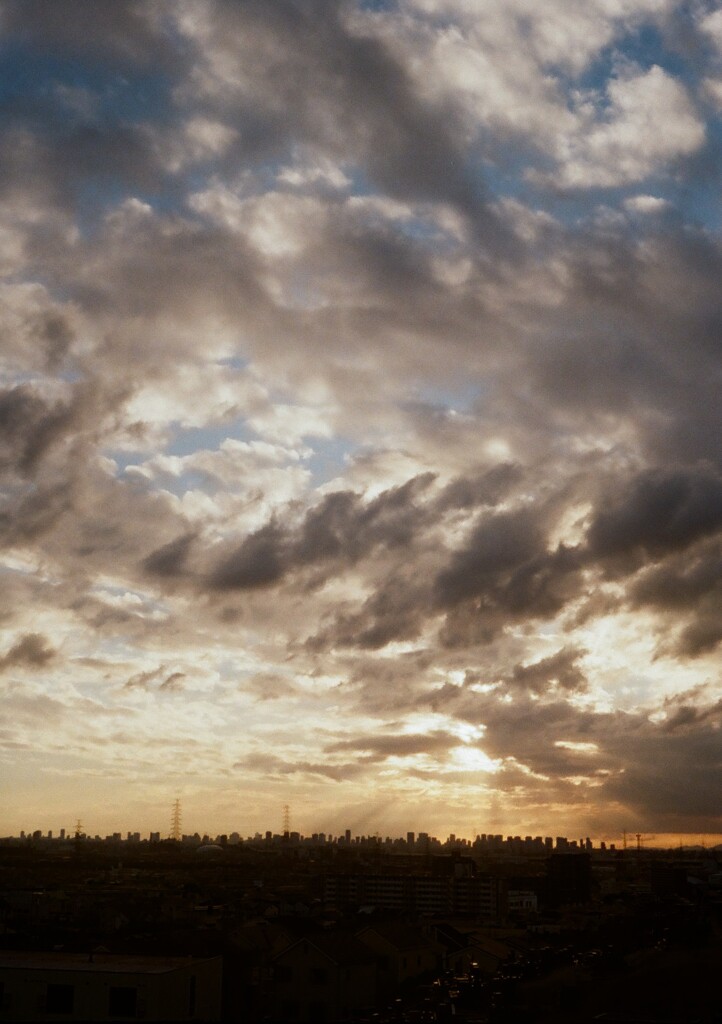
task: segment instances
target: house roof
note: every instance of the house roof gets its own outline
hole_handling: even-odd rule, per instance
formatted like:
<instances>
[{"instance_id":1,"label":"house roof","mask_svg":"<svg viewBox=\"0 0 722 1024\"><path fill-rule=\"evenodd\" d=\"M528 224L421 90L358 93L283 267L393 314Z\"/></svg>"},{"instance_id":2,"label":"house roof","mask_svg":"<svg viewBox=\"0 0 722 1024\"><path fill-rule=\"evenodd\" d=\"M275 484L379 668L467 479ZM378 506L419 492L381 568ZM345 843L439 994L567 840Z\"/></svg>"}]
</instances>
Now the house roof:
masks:
<instances>
[{"instance_id":1,"label":"house roof","mask_svg":"<svg viewBox=\"0 0 722 1024\"><path fill-rule=\"evenodd\" d=\"M387 922L367 926L357 933L360 938L369 933L375 933L385 940L399 951L417 950L422 949L427 950L433 948L433 944L429 940L420 930L402 922Z\"/></svg>"},{"instance_id":2,"label":"house roof","mask_svg":"<svg viewBox=\"0 0 722 1024\"><path fill-rule=\"evenodd\" d=\"M276 954L274 960L280 960L306 943L319 951L331 961L339 966L348 965L366 964L375 962L375 956L367 947L354 936L339 932L315 934L298 939Z\"/></svg>"},{"instance_id":3,"label":"house roof","mask_svg":"<svg viewBox=\"0 0 722 1024\"><path fill-rule=\"evenodd\" d=\"M171 972L180 968L186 968L221 958L166 957L97 953L52 952L5 950L0 953L0 969L41 970L106 973L137 974L158 974Z\"/></svg>"}]
</instances>

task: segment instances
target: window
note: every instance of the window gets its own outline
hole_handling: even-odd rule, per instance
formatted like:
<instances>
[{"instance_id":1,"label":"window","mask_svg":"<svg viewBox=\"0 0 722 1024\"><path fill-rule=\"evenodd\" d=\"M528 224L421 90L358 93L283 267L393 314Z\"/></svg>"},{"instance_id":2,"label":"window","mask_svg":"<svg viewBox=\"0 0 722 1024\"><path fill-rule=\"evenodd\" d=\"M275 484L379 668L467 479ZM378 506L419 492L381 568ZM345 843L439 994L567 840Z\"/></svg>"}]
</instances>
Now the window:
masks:
<instances>
[{"instance_id":1,"label":"window","mask_svg":"<svg viewBox=\"0 0 722 1024\"><path fill-rule=\"evenodd\" d=\"M323 968L311 968L309 973L310 977L310 981L314 984L323 985L327 984L328 980L328 971Z\"/></svg>"},{"instance_id":2,"label":"window","mask_svg":"<svg viewBox=\"0 0 722 1024\"><path fill-rule=\"evenodd\" d=\"M111 986L109 990L109 1008L108 1012L110 1017L135 1017L137 1009L137 988L128 986Z\"/></svg>"},{"instance_id":3,"label":"window","mask_svg":"<svg viewBox=\"0 0 722 1024\"><path fill-rule=\"evenodd\" d=\"M196 976L192 975L189 982L189 991L188 1014L191 1018L195 1015L196 1003Z\"/></svg>"},{"instance_id":4,"label":"window","mask_svg":"<svg viewBox=\"0 0 722 1024\"><path fill-rule=\"evenodd\" d=\"M74 986L66 984L48 984L46 995L46 1012L50 1014L72 1014L74 1007Z\"/></svg>"}]
</instances>

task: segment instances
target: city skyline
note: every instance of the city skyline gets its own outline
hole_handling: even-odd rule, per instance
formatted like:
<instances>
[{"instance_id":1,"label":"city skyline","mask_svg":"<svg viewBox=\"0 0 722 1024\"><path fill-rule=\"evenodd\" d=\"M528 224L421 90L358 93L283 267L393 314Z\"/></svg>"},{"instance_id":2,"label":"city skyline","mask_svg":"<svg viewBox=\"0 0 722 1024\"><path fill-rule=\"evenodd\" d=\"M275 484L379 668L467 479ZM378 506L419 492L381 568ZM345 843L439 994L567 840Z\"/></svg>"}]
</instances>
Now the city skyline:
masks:
<instances>
[{"instance_id":1,"label":"city skyline","mask_svg":"<svg viewBox=\"0 0 722 1024\"><path fill-rule=\"evenodd\" d=\"M1 0L3 141L0 145L0 700L0 835L76 821L158 831L177 792L187 820L218 834L230 825L252 832L286 803L305 831L476 833L593 835L617 842L624 829L651 835L722 837L722 454L721 355L722 14L710 0L487 0L243 0Z\"/></svg>"},{"instance_id":2,"label":"city skyline","mask_svg":"<svg viewBox=\"0 0 722 1024\"><path fill-rule=\"evenodd\" d=\"M154 843L169 841L215 843L221 840L233 844L272 840L276 842L290 838L294 841L347 844L373 842L414 847L421 853L426 845L428 850L453 847L455 843L465 847L482 846L491 850L504 850L519 847L534 852L580 848L625 851L630 850L669 849L686 846L722 847L719 833L684 834L674 833L652 834L626 829L612 835L572 837L556 829L553 834L531 835L524 829L509 834L489 832L480 829L469 835L454 832L438 836L422 828L402 829L396 834L383 834L377 829L359 833L350 828L330 829L305 829L294 822L289 804L280 808L280 827L264 825L248 829L227 827L220 832L205 828L184 827L181 798L176 798L170 809L170 828L115 828L104 835L87 828L79 817L72 827L64 826L44 830L37 827L22 829L18 835L0 836L0 842L19 840L63 841L82 840L107 842Z\"/></svg>"},{"instance_id":3,"label":"city skyline","mask_svg":"<svg viewBox=\"0 0 722 1024\"><path fill-rule=\"evenodd\" d=\"M640 854L647 851L701 848L722 849L718 834L681 836L677 834L650 835L625 831L618 837L572 837L565 835L544 835L484 833L468 836L451 833L447 836L437 836L426 831L411 830L396 835L377 832L356 834L350 828L338 832L261 829L248 834L236 830L215 834L206 830L182 831L174 836L172 830L117 830L105 835L89 831L78 821L73 828L20 830L19 835L0 836L0 844L17 841L75 843L79 840L91 844L137 844L148 845L173 843L192 846L221 844L230 846L268 844L275 846L289 842L293 845L370 847L375 844L398 851L404 849L419 853L435 853L465 849L500 854L548 855L553 852L602 852Z\"/></svg>"}]
</instances>

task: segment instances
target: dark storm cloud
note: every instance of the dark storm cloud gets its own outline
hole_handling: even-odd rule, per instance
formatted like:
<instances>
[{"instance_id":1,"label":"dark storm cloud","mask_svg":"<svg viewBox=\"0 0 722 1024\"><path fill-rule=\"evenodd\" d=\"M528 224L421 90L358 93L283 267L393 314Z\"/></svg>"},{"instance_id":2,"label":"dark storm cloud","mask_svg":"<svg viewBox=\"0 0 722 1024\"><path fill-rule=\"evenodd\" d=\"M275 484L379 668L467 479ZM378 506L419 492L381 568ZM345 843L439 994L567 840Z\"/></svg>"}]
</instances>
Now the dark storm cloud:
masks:
<instances>
[{"instance_id":1,"label":"dark storm cloud","mask_svg":"<svg viewBox=\"0 0 722 1024\"><path fill-rule=\"evenodd\" d=\"M49 402L44 399L30 386L21 385L0 392L0 469L13 469L24 474L31 473L48 450L70 432L71 428L78 426L79 408L70 402L57 401Z\"/></svg>"},{"instance_id":2,"label":"dark storm cloud","mask_svg":"<svg viewBox=\"0 0 722 1024\"><path fill-rule=\"evenodd\" d=\"M432 580L416 578L401 567L376 581L373 592L357 610L340 610L333 624L325 627L309 641L312 651L337 646L378 649L395 640L415 638L430 615L446 615L441 638L451 647L478 641L487 642L510 622L555 615L583 592L582 571L599 567L632 578L647 557L663 558L717 529L722 522L722 483L713 470L648 470L632 479L622 497L610 502L604 493L582 544L573 548L561 544L550 551L546 535L553 524L548 509L525 508L482 515L464 546L448 554L447 563ZM469 511L469 504L497 502L507 486L511 469L503 467L486 478L452 481L435 500L423 500L432 477L416 478L367 502L353 492L334 492L308 512L298 529L290 529L273 522L250 536L215 568L210 581L216 589L252 589L280 584L290 573L326 562L352 564L369 555L379 544L391 552L415 544L418 558L421 532L451 511ZM689 566L662 567L630 583L627 597L634 604L673 605L672 585L675 578L679 605L684 601L686 613L693 613L696 589L701 620L690 624L679 645L689 654L711 649L719 638L709 607L701 605L716 588L717 577L710 565L699 562L696 571ZM543 686L542 673L559 669L559 686L573 688L585 685L572 654L537 670L518 667L512 677L521 685Z\"/></svg>"},{"instance_id":3,"label":"dark storm cloud","mask_svg":"<svg viewBox=\"0 0 722 1024\"><path fill-rule=\"evenodd\" d=\"M142 564L143 568L149 575L164 578L171 578L181 575L185 570L190 551L196 539L196 533L187 533L171 541L152 552L144 559Z\"/></svg>"},{"instance_id":4,"label":"dark storm cloud","mask_svg":"<svg viewBox=\"0 0 722 1024\"><path fill-rule=\"evenodd\" d=\"M287 575L300 568L317 566L330 561L352 564L379 546L392 550L410 546L416 530L425 522L425 514L415 500L433 481L433 475L425 474L384 492L367 502L355 492L335 492L327 496L315 507L309 510L296 530L285 528L273 521L247 537L233 552L217 564L210 577L211 586L216 589L252 589L278 583Z\"/></svg>"},{"instance_id":5,"label":"dark storm cloud","mask_svg":"<svg viewBox=\"0 0 722 1024\"><path fill-rule=\"evenodd\" d=\"M47 366L52 370L59 367L67 353L74 338L74 332L66 318L58 314L48 314L42 320L39 333L46 352Z\"/></svg>"},{"instance_id":6,"label":"dark storm cloud","mask_svg":"<svg viewBox=\"0 0 722 1024\"><path fill-rule=\"evenodd\" d=\"M423 524L425 516L418 500L434 480L434 474L424 474L413 478L400 486L388 490L366 503L354 492L336 492L327 496L316 508L308 511L294 550L298 561L311 563L328 558L341 558L353 562L379 544L390 548L407 547L413 539L415 531Z\"/></svg>"},{"instance_id":7,"label":"dark storm cloud","mask_svg":"<svg viewBox=\"0 0 722 1024\"><path fill-rule=\"evenodd\" d=\"M238 548L213 571L210 582L215 589L222 590L240 589L249 590L270 585L279 582L286 572L286 537L281 528L272 523L248 536Z\"/></svg>"},{"instance_id":8,"label":"dark storm cloud","mask_svg":"<svg viewBox=\"0 0 722 1024\"><path fill-rule=\"evenodd\" d=\"M495 694L461 693L453 705L454 717L486 727L479 745L488 756L504 761L504 771L494 779L499 788L522 786L531 792L540 784L529 777L529 771L543 778L544 799L572 799L574 794L565 792L570 780L581 778L591 781L594 803L622 805L647 827L683 831L715 830L722 826L719 796L722 767L722 745L720 739L722 708L719 701L704 703L689 704L685 694L666 702L667 718L653 723L645 712L598 712L582 710L560 700L543 701L516 694L510 702Z\"/></svg>"},{"instance_id":9,"label":"dark storm cloud","mask_svg":"<svg viewBox=\"0 0 722 1024\"><path fill-rule=\"evenodd\" d=\"M75 505L79 476L97 413L100 393L81 383L63 398L53 399L40 393L34 386L23 384L0 391L0 473L4 476L5 502L0 514L0 533L5 544L36 540L51 529Z\"/></svg>"},{"instance_id":10,"label":"dark storm cloud","mask_svg":"<svg viewBox=\"0 0 722 1024\"><path fill-rule=\"evenodd\" d=\"M722 476L706 467L691 468L649 470L632 480L628 491L610 507L598 511L586 535L590 556L600 559L616 558L637 552L657 558L670 551L681 549L722 527Z\"/></svg>"},{"instance_id":11,"label":"dark storm cloud","mask_svg":"<svg viewBox=\"0 0 722 1024\"><path fill-rule=\"evenodd\" d=\"M478 640L487 641L507 623L526 617L553 616L579 591L580 552L562 545L549 552L546 543L543 514L531 509L524 508L483 517L473 531L468 542L451 556L449 563L434 580L434 598L437 609L447 612L447 619L442 636L445 643L453 646Z\"/></svg>"},{"instance_id":12,"label":"dark storm cloud","mask_svg":"<svg viewBox=\"0 0 722 1024\"><path fill-rule=\"evenodd\" d=\"M672 651L682 657L693 657L710 652L716 649L722 640L722 600L718 592L715 601L709 609L704 609L680 631L678 640Z\"/></svg>"},{"instance_id":13,"label":"dark storm cloud","mask_svg":"<svg viewBox=\"0 0 722 1024\"><path fill-rule=\"evenodd\" d=\"M28 633L21 637L0 660L0 673L14 667L37 669L47 666L57 658L57 652L46 636L36 633Z\"/></svg>"},{"instance_id":14,"label":"dark storm cloud","mask_svg":"<svg viewBox=\"0 0 722 1024\"><path fill-rule=\"evenodd\" d=\"M697 547L688 553L669 558L660 564L653 565L639 573L627 593L634 606L650 605L672 611L682 611L694 607L701 599L718 590L722 581L722 545L717 539Z\"/></svg>"},{"instance_id":15,"label":"dark storm cloud","mask_svg":"<svg viewBox=\"0 0 722 1024\"><path fill-rule=\"evenodd\" d=\"M518 687L533 692L546 692L552 684L556 684L563 690L570 692L583 691L587 686L587 680L578 663L585 652L577 648L562 648L554 654L533 663L515 666L512 673L504 679L511 688Z\"/></svg>"},{"instance_id":16,"label":"dark storm cloud","mask_svg":"<svg viewBox=\"0 0 722 1024\"><path fill-rule=\"evenodd\" d=\"M487 593L501 580L507 579L512 572L538 558L543 547L543 535L538 518L534 512L526 509L508 513L499 513L490 517L484 517L477 525L464 548L455 553L451 565L440 574L436 581L436 590L440 605L452 605Z\"/></svg>"},{"instance_id":17,"label":"dark storm cloud","mask_svg":"<svg viewBox=\"0 0 722 1024\"><path fill-rule=\"evenodd\" d=\"M643 816L645 822L662 821L662 827L703 831L722 828L722 815L719 798L722 787L722 745L720 741L720 711L718 703L714 709L702 714L692 723L678 721L677 726L642 726L626 739L633 747L622 748L619 740L610 735L607 742L623 763L624 771L605 784L605 791L610 797L626 804Z\"/></svg>"},{"instance_id":18,"label":"dark storm cloud","mask_svg":"<svg viewBox=\"0 0 722 1024\"><path fill-rule=\"evenodd\" d=\"M482 513L464 545L447 553L429 531L443 523L446 516L499 502L518 477L518 470L503 466L477 477L455 479L438 493L429 493L433 475L419 476L368 501L354 492L334 491L308 512L297 527L283 526L281 520L263 526L217 563L209 578L212 588L246 590L280 585L302 569L320 569L323 575L309 578L316 587L336 566L360 563L378 549L412 552L413 563L421 567L434 549L433 573L390 562L376 574L371 594L357 607L343 607L307 641L309 652L339 647L379 649L394 641L415 639L431 617L442 616L441 641L450 648L491 641L509 624L532 618L550 618L585 594L595 600L588 573L600 572L627 581L627 593L616 601L638 607L677 608L683 613L677 651L694 655L712 649L720 638L718 577L712 561L694 555L694 545L722 526L722 482L710 467L649 469L629 479L620 496L617 480L613 497L603 485L583 541L573 547L562 544L550 549L548 538L564 502ZM572 649L539 669L518 666L509 679L541 690L555 678L562 689L585 687ZM659 563L639 576L639 571L650 558Z\"/></svg>"},{"instance_id":19,"label":"dark storm cloud","mask_svg":"<svg viewBox=\"0 0 722 1024\"><path fill-rule=\"evenodd\" d=\"M673 710L662 726L665 732L673 732L679 729L708 722L719 724L722 717L722 699L711 705L695 705L684 703L687 695L682 694L668 703Z\"/></svg>"},{"instance_id":20,"label":"dark storm cloud","mask_svg":"<svg viewBox=\"0 0 722 1024\"><path fill-rule=\"evenodd\" d=\"M29 492L7 505L0 513L0 536L4 545L9 547L15 544L37 541L45 535L49 534L59 521L74 508L75 496L73 483L65 481L57 484L43 485L37 488L31 488Z\"/></svg>"},{"instance_id":21,"label":"dark storm cloud","mask_svg":"<svg viewBox=\"0 0 722 1024\"><path fill-rule=\"evenodd\" d=\"M409 640L417 637L429 612L430 607L426 586L417 579L418 567L412 569L396 566L357 612L338 614L331 627L322 631L309 640L309 649L316 651L332 647L353 647L363 650L377 650L394 641Z\"/></svg>"},{"instance_id":22,"label":"dark storm cloud","mask_svg":"<svg viewBox=\"0 0 722 1024\"><path fill-rule=\"evenodd\" d=\"M476 475L470 474L456 477L444 488L437 501L437 508L440 513L447 511L465 511L485 506L494 507L513 490L523 477L523 471L520 466L508 463L502 463L490 469L484 468Z\"/></svg>"},{"instance_id":23,"label":"dark storm cloud","mask_svg":"<svg viewBox=\"0 0 722 1024\"><path fill-rule=\"evenodd\" d=\"M595 740L594 727L605 721L605 717L576 708L558 696L541 702L534 693L521 692L517 690L510 693L512 700L507 699L508 691L485 693L465 692L454 706L453 713L458 718L486 728L482 745L485 751L494 757L506 757L517 753L520 760L537 770L541 763L549 763L551 758L567 759L568 754L554 749L555 742L591 742Z\"/></svg>"},{"instance_id":24,"label":"dark storm cloud","mask_svg":"<svg viewBox=\"0 0 722 1024\"><path fill-rule=\"evenodd\" d=\"M680 628L673 635L673 639L666 638L665 646L679 656L695 656L713 650L722 639L722 543L715 539L694 546L690 551L675 555L658 564L646 568L636 577L626 592L632 608L646 607L654 609L671 619Z\"/></svg>"}]
</instances>

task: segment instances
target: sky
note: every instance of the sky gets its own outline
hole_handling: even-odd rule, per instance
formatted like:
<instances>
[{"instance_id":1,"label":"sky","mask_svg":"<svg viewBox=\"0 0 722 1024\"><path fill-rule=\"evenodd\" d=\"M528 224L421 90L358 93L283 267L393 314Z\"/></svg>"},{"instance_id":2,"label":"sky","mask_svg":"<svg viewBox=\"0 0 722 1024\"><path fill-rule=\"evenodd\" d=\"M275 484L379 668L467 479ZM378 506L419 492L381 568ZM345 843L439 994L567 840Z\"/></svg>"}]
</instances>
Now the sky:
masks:
<instances>
[{"instance_id":1,"label":"sky","mask_svg":"<svg viewBox=\"0 0 722 1024\"><path fill-rule=\"evenodd\" d=\"M180 797L185 832L280 830L286 804L295 830L310 832L590 835L619 842L623 832L714 836L722 833L722 401L722 202L722 10L708 0L233 0L6 0L0 4L0 692L0 835L83 824L89 833L170 829L172 800Z\"/></svg>"}]
</instances>

